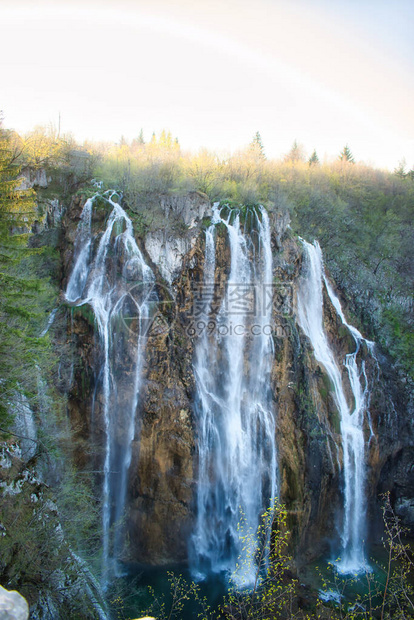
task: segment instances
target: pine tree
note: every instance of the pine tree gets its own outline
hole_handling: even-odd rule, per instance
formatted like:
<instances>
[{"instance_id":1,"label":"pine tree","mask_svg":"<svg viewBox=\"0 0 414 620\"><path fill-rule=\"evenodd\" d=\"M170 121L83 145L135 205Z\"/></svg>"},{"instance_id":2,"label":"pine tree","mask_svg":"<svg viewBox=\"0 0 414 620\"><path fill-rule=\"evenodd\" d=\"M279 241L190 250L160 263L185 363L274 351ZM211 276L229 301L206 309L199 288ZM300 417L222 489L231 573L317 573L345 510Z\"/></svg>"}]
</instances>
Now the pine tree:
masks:
<instances>
[{"instance_id":1,"label":"pine tree","mask_svg":"<svg viewBox=\"0 0 414 620\"><path fill-rule=\"evenodd\" d=\"M408 173L406 171L406 161L404 157L403 159L399 161L398 167L394 169L394 174L399 177L403 179L407 177Z\"/></svg>"},{"instance_id":2,"label":"pine tree","mask_svg":"<svg viewBox=\"0 0 414 620\"><path fill-rule=\"evenodd\" d=\"M163 148L168 148L171 137L171 134L164 129L161 132L158 142L158 145Z\"/></svg>"},{"instance_id":3,"label":"pine tree","mask_svg":"<svg viewBox=\"0 0 414 620\"><path fill-rule=\"evenodd\" d=\"M319 161L318 154L317 156L316 150L314 150L308 161L309 166L318 165L319 165L320 162Z\"/></svg>"},{"instance_id":4,"label":"pine tree","mask_svg":"<svg viewBox=\"0 0 414 620\"><path fill-rule=\"evenodd\" d=\"M263 160L263 162L266 158L266 157L262 141L261 136L259 131L257 131L252 141L249 146L249 148L256 159Z\"/></svg>"},{"instance_id":5,"label":"pine tree","mask_svg":"<svg viewBox=\"0 0 414 620\"><path fill-rule=\"evenodd\" d=\"M36 216L36 207L33 190L19 190L20 181L19 176L20 171L19 158L21 154L13 145L13 134L3 128L0 123L0 299L0 425L2 429L9 420L10 403L16 391L21 389L21 385L33 374L34 359L37 343L31 324L42 285L38 278L25 278L24 260L39 251L28 249L27 244L30 229Z\"/></svg>"},{"instance_id":6,"label":"pine tree","mask_svg":"<svg viewBox=\"0 0 414 620\"><path fill-rule=\"evenodd\" d=\"M305 161L305 156L303 146L298 143L296 139L295 139L290 151L289 152L284 158L286 162L290 162L294 164Z\"/></svg>"},{"instance_id":7,"label":"pine tree","mask_svg":"<svg viewBox=\"0 0 414 620\"><path fill-rule=\"evenodd\" d=\"M344 148L342 151L339 156L339 160L345 162L351 163L355 163L355 161L351 152L347 144Z\"/></svg>"}]
</instances>

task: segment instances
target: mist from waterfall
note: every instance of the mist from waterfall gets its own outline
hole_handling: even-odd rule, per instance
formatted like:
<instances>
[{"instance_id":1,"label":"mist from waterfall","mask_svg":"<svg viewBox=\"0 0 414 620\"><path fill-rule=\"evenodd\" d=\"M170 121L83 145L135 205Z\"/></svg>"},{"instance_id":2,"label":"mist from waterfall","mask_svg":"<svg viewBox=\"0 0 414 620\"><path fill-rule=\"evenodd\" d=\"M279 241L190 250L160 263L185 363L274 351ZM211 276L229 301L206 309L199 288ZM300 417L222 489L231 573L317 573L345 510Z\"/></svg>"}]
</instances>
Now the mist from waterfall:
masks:
<instances>
[{"instance_id":1,"label":"mist from waterfall","mask_svg":"<svg viewBox=\"0 0 414 620\"><path fill-rule=\"evenodd\" d=\"M196 385L195 409L198 438L197 522L190 544L190 556L193 572L199 578L212 573L227 572L241 586L247 586L254 581L256 570L254 554L257 543L255 535L261 514L270 506L277 493L277 456L275 438L275 419L270 388L270 375L274 356L273 341L268 329L272 324L272 262L269 221L265 209L246 209L243 225L240 212L214 207L212 225L207 229L203 279L204 308L200 319L213 328L204 330L196 340L194 366ZM227 281L216 309L215 300L216 245L219 226L224 227L230 251L230 268ZM237 561L243 568L234 573Z\"/></svg>"},{"instance_id":2,"label":"mist from waterfall","mask_svg":"<svg viewBox=\"0 0 414 620\"><path fill-rule=\"evenodd\" d=\"M307 259L306 270L298 295L298 319L301 327L310 340L317 360L325 369L331 382L334 397L340 416L340 427L343 451L344 500L342 524L340 533L341 541L340 559L336 564L338 571L345 573L351 573L367 570L368 564L365 555L364 544L366 533L366 450L364 435L364 419L368 415L369 391L364 361L358 368L357 357L362 342L366 343L371 350L374 344L365 340L357 329L347 323L338 298L324 275L323 260L321 249L318 243L311 244L302 240ZM345 356L344 364L347 370L353 398L353 409L349 407L346 398L340 369L337 364L324 327L323 318L323 287L324 283L332 303L341 319L342 323L348 328L355 341L355 351Z\"/></svg>"},{"instance_id":3,"label":"mist from waterfall","mask_svg":"<svg viewBox=\"0 0 414 620\"><path fill-rule=\"evenodd\" d=\"M132 443L137 429L136 416L140 389L148 323L157 305L157 298L154 287L155 279L152 270L147 266L134 238L132 222L116 200L116 192L107 192L102 196L96 196L86 202L79 222L74 251L74 261L66 292L66 300L77 307L88 304L92 308L98 329L101 349L100 366L98 374L102 393L102 408L105 436L103 462L103 484L102 497L103 583L105 584L111 574L117 571L117 560L121 554L124 540L122 520L124 516L129 469L132 451ZM127 350L133 350L129 365L132 398L125 402L118 365ZM98 199L104 202L109 214L104 232L99 235L93 233L92 219L94 203Z\"/></svg>"}]
</instances>

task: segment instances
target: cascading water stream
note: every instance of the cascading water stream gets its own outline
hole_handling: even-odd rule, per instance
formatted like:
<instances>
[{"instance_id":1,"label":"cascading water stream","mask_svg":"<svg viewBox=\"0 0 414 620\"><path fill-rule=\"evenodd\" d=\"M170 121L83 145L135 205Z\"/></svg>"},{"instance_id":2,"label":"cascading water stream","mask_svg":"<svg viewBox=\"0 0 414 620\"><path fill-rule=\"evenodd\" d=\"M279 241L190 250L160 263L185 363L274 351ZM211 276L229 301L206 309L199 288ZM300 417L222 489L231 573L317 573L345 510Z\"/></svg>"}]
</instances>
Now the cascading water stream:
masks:
<instances>
[{"instance_id":1,"label":"cascading water stream","mask_svg":"<svg viewBox=\"0 0 414 620\"><path fill-rule=\"evenodd\" d=\"M89 198L86 202L83 208L77 230L77 235L75 240L74 251L75 262L68 282L66 293L66 299L71 302L77 301L81 296L85 286L89 271L90 256L90 252L92 241L91 223L92 219L93 198Z\"/></svg>"},{"instance_id":2,"label":"cascading water stream","mask_svg":"<svg viewBox=\"0 0 414 620\"><path fill-rule=\"evenodd\" d=\"M261 515L277 494L277 469L274 415L269 387L273 355L273 343L270 329L272 324L272 263L269 222L266 211L250 209L245 215L253 221L251 233L243 231L239 215L230 210L227 218L222 217L220 211L215 207L211 226L207 229L203 281L205 306L202 319L211 329L205 329L196 342L194 368L197 392L196 401L196 414L198 422L198 472L197 523L191 542L191 560L194 573L202 577L210 572L233 571L239 558L246 568L234 577L241 587L253 583L256 570L254 561L255 537L248 536L250 545L240 539L250 531L256 533ZM216 262L216 236L218 223L226 227L231 256L230 271L225 292L215 316L213 309ZM252 304L254 300L257 304L255 313Z\"/></svg>"},{"instance_id":3,"label":"cascading water stream","mask_svg":"<svg viewBox=\"0 0 414 620\"><path fill-rule=\"evenodd\" d=\"M110 572L116 569L116 561L122 550L123 538L121 521L125 508L128 473L131 460L132 443L136 429L135 418L139 395L146 338L145 323L151 316L157 301L154 286L155 280L152 270L147 266L134 238L132 223L120 205L114 201L115 193L107 193L100 197L111 209L104 231L99 240L92 232L92 221L93 207L96 196L86 202L80 219L75 247L74 265L67 285L66 300L77 306L88 304L92 307L98 328L102 352L101 375L102 387L102 416L105 434L103 473L103 508L102 512L103 534L103 583L106 584ZM127 347L133 351L128 371L133 377L130 400L126 403L124 398L121 373L117 371L118 362L124 354ZM111 526L115 526L114 540L110 540Z\"/></svg>"},{"instance_id":4,"label":"cascading water stream","mask_svg":"<svg viewBox=\"0 0 414 620\"><path fill-rule=\"evenodd\" d=\"M340 425L343 450L344 510L341 537L341 558L336 564L339 571L344 573L359 572L368 568L364 550L364 542L366 531L366 514L365 485L366 481L365 444L363 426L368 404L368 384L363 361L359 370L357 362L357 355L362 342L366 342L370 350L374 344L365 340L357 329L347 323L339 301L324 275L322 253L318 242L313 245L302 240L308 260L308 272L302 283L298 295L298 315L299 323L311 342L317 361L323 365L332 383L334 397L340 416ZM324 282L331 301L342 321L354 338L356 347L355 352L347 355L344 362L348 375L354 402L352 411L347 404L341 373L329 343L323 323L323 299L322 288Z\"/></svg>"},{"instance_id":5,"label":"cascading water stream","mask_svg":"<svg viewBox=\"0 0 414 620\"><path fill-rule=\"evenodd\" d=\"M365 370L365 362L361 361L361 369L358 368L357 357L362 343L366 344L369 351L373 352L375 343L364 338L358 330L347 322L339 300L325 276L324 282L330 299L343 323L349 330L355 340L355 352L346 355L344 363L347 370L352 392L354 399L354 409L351 416L345 419L343 431L344 468L345 486L344 492L345 500L345 516L342 533L342 547L345 551L344 557L338 567L344 573L352 572L359 563L361 566L361 538L365 533L365 520L366 516L365 495L366 474L365 461L365 445L363 432L364 416L367 415L371 436L373 435L368 409L369 401L369 389L367 376ZM364 557L364 564L361 569L368 568ZM357 442L353 441L355 433L357 433Z\"/></svg>"}]
</instances>

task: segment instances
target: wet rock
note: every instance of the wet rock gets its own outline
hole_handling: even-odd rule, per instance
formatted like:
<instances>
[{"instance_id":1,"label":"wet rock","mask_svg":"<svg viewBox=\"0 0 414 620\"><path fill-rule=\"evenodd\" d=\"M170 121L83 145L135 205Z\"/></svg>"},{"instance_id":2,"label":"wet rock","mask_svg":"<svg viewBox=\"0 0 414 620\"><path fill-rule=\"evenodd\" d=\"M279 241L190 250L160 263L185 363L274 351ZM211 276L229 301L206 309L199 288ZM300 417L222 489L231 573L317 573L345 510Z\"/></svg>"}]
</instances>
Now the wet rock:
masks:
<instances>
[{"instance_id":1,"label":"wet rock","mask_svg":"<svg viewBox=\"0 0 414 620\"><path fill-rule=\"evenodd\" d=\"M274 212L271 216L272 236L277 250L281 250L283 246L283 241L286 235L290 222L290 216L288 210Z\"/></svg>"},{"instance_id":2,"label":"wet rock","mask_svg":"<svg viewBox=\"0 0 414 620\"><path fill-rule=\"evenodd\" d=\"M20 443L21 455L24 460L28 461L36 454L37 448L37 431L34 413L30 407L29 402L25 395L16 391L10 403L10 408L13 419L13 431L20 437Z\"/></svg>"},{"instance_id":3,"label":"wet rock","mask_svg":"<svg viewBox=\"0 0 414 620\"><path fill-rule=\"evenodd\" d=\"M160 201L166 220L176 219L180 219L184 222L185 226L191 229L201 222L204 217L212 215L211 205L207 196L199 192L191 192L183 196L163 196Z\"/></svg>"},{"instance_id":4,"label":"wet rock","mask_svg":"<svg viewBox=\"0 0 414 620\"><path fill-rule=\"evenodd\" d=\"M392 505L397 515L401 520L404 527L408 528L412 535L414 535L414 448L411 446L402 448L388 457L381 470L379 486L379 492L384 493L389 491Z\"/></svg>"},{"instance_id":5,"label":"wet rock","mask_svg":"<svg viewBox=\"0 0 414 620\"><path fill-rule=\"evenodd\" d=\"M396 514L400 517L405 526L409 527L414 532L414 497L399 497L395 502L395 510Z\"/></svg>"},{"instance_id":6,"label":"wet rock","mask_svg":"<svg viewBox=\"0 0 414 620\"><path fill-rule=\"evenodd\" d=\"M0 586L0 616L1 620L27 620L29 616L29 607L26 599L15 590L9 591Z\"/></svg>"},{"instance_id":7,"label":"wet rock","mask_svg":"<svg viewBox=\"0 0 414 620\"><path fill-rule=\"evenodd\" d=\"M18 188L20 190L25 190L33 188L48 188L48 180L45 168L35 169L27 168L23 170L19 179L21 182Z\"/></svg>"},{"instance_id":8,"label":"wet rock","mask_svg":"<svg viewBox=\"0 0 414 620\"><path fill-rule=\"evenodd\" d=\"M183 266L184 258L194 246L196 242L196 237L190 234L185 236L179 236L166 230L152 232L147 234L145 238L145 248L153 263L158 267L163 278L170 284L179 274Z\"/></svg>"}]
</instances>

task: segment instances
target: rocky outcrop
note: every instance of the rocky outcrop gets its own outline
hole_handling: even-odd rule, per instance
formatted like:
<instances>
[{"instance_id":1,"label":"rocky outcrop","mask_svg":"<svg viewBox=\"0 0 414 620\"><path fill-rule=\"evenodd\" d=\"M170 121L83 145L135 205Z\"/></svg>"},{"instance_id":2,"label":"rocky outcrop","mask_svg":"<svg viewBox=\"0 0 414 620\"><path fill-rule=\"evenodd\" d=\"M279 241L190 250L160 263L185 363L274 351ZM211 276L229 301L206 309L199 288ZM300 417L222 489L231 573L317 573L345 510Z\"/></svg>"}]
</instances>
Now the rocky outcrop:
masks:
<instances>
[{"instance_id":1,"label":"rocky outcrop","mask_svg":"<svg viewBox=\"0 0 414 620\"><path fill-rule=\"evenodd\" d=\"M21 190L25 190L35 188L47 188L50 181L44 168L27 168L23 169L19 178L20 182L18 189Z\"/></svg>"},{"instance_id":2,"label":"rocky outcrop","mask_svg":"<svg viewBox=\"0 0 414 620\"><path fill-rule=\"evenodd\" d=\"M27 397L22 393L16 391L10 403L10 412L13 417L13 425L12 429L17 436L20 437L20 448L22 460L27 462L36 455L37 447L37 431L34 413L31 408Z\"/></svg>"},{"instance_id":3,"label":"rocky outcrop","mask_svg":"<svg viewBox=\"0 0 414 620\"><path fill-rule=\"evenodd\" d=\"M178 237L171 233L165 230L161 231L151 232L146 235L144 243L145 249L152 261L158 268L162 277L170 284L177 278L182 269L184 257L194 248L197 238L194 234L189 234Z\"/></svg>"},{"instance_id":4,"label":"rocky outcrop","mask_svg":"<svg viewBox=\"0 0 414 620\"><path fill-rule=\"evenodd\" d=\"M206 195L199 192L191 192L187 194L179 196L167 195L161 197L160 202L161 207L164 213L166 227L173 222L182 222L187 229L194 229L200 225L204 217L210 217L212 214L210 201Z\"/></svg>"},{"instance_id":5,"label":"rocky outcrop","mask_svg":"<svg viewBox=\"0 0 414 620\"><path fill-rule=\"evenodd\" d=\"M211 216L212 212L210 203L206 196L195 191L185 196L165 196L161 198L160 203L165 219L165 226L161 229L149 232L145 235L144 242L145 249L151 260L158 268L163 279L170 284L180 275L184 265L184 260L194 248L200 233L200 228L203 218Z\"/></svg>"},{"instance_id":6,"label":"rocky outcrop","mask_svg":"<svg viewBox=\"0 0 414 620\"><path fill-rule=\"evenodd\" d=\"M16 591L9 591L0 586L0 617L4 620L27 620L29 617L29 608L26 599Z\"/></svg>"},{"instance_id":7,"label":"rocky outcrop","mask_svg":"<svg viewBox=\"0 0 414 620\"><path fill-rule=\"evenodd\" d=\"M385 493L390 492L390 499L396 513L404 526L411 536L414 536L414 446L405 446L387 455L383 466L381 472L379 487L380 492Z\"/></svg>"}]
</instances>

